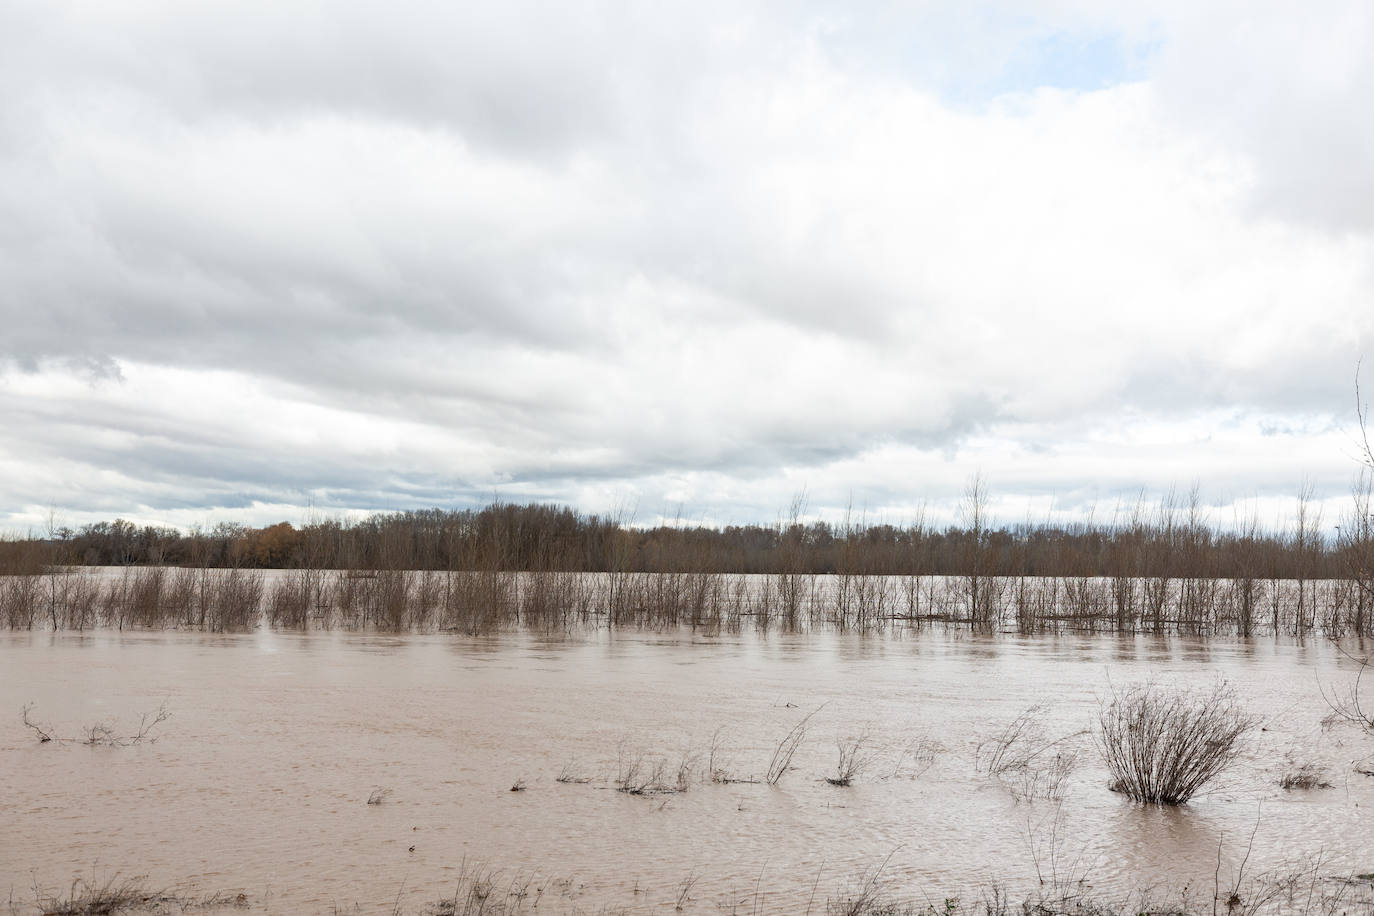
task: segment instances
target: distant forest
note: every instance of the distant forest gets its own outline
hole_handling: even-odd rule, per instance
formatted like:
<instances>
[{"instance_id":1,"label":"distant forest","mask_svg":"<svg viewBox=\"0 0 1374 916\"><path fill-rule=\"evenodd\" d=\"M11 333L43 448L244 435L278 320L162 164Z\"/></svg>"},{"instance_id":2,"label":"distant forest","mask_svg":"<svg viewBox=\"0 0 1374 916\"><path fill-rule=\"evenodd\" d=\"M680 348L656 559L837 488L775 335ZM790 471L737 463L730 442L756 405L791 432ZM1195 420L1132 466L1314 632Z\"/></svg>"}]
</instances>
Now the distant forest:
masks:
<instances>
[{"instance_id":1,"label":"distant forest","mask_svg":"<svg viewBox=\"0 0 1374 916\"><path fill-rule=\"evenodd\" d=\"M1368 495L1357 495L1351 511L1339 520L1322 520L1309 499L1300 496L1294 522L1285 530L1266 530L1253 521L1231 529L1209 523L1196 497L1139 510L1112 523L991 525L987 521L987 493L977 484L967 495L958 526L803 522L797 506L791 520L771 525L642 527L557 505L496 503L480 509L410 511L375 515L360 521L324 520L299 527L283 522L258 529L225 523L189 534L165 527L137 526L121 519L53 532L52 536L0 542L0 572L36 572L54 565L172 566L365 570L455 570L997 576L1148 576L1297 579L1365 577L1374 566L1374 528Z\"/></svg>"}]
</instances>

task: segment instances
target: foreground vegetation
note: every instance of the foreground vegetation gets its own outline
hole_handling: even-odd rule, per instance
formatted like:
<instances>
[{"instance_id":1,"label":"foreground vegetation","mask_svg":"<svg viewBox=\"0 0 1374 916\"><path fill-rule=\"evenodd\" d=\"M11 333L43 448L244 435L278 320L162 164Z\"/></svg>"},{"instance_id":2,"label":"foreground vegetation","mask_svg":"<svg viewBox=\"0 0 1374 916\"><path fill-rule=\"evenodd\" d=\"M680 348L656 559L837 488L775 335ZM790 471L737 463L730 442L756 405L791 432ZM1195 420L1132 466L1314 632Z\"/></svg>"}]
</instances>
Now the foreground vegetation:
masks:
<instances>
[{"instance_id":1,"label":"foreground vegetation","mask_svg":"<svg viewBox=\"0 0 1374 916\"><path fill-rule=\"evenodd\" d=\"M741 899L717 897L692 873L677 886L675 899L589 907L577 899L572 880L542 878L538 874L464 865L453 892L420 908L417 916L519 916L523 914L626 914L646 912L721 912L737 916L783 912L822 916L1205 916L1247 916L1303 914L1341 915L1374 913L1374 875L1324 875L1318 860L1281 872L1248 877L1242 872L1223 878L1219 870L1212 888L1162 891L1152 881L1146 890L1116 895L1094 891L1089 874L1043 882L1033 891L1016 893L995 884L972 894L943 894L902 889L898 880L884 878L883 865L840 885L820 900L814 888L808 900L789 902L761 884ZM244 893L218 893L202 899L151 889L137 876L94 885L77 880L67 895L45 895L37 891L33 902L10 900L10 916L107 916L119 913L233 912L254 909L254 901ZM385 911L394 916L417 911L403 908L398 900ZM364 912L363 908L333 906L332 914Z\"/></svg>"}]
</instances>

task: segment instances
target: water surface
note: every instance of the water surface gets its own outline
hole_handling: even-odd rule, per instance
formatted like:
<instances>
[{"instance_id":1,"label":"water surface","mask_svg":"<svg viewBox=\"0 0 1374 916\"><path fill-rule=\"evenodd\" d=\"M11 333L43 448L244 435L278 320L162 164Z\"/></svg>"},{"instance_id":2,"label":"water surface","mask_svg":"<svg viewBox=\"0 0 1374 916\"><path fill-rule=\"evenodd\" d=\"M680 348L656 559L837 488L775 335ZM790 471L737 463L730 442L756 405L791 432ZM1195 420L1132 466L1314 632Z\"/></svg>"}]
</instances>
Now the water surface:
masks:
<instances>
[{"instance_id":1,"label":"water surface","mask_svg":"<svg viewBox=\"0 0 1374 916\"><path fill-rule=\"evenodd\" d=\"M648 912L676 904L683 881L697 875L686 911L799 912L884 863L882 883L906 900L972 894L992 882L1029 890L1043 879L1086 876L1098 891L1116 893L1140 886L1213 886L1219 848L1227 872L1243 857L1253 830L1250 873L1289 867L1300 857L1322 855L1324 874L1374 870L1374 780L1355 771L1370 768L1374 738L1345 727L1323 727L1322 685L1348 684L1356 667L1335 643L1104 636L980 637L954 631L881 638L818 632L792 635L597 632L577 637L299 634L263 631L237 637L178 632L0 634L0 893L31 900L33 886L60 891L76 876L148 875L150 884L203 893L232 888L268 912L389 911L395 901L411 911L452 891L463 868L489 867L507 879L534 874L558 904L593 912L605 903ZM1205 687L1224 677L1266 721L1238 765L1212 790L1182 809L1143 808L1112 792L1088 734L1058 746L1081 755L1059 801L1025 797L1029 787L979 772L979 747L1033 703L1045 741L1089 729L1109 688L1148 679ZM173 714L152 743L118 748L37 742L20 720L24 703L64 736L100 720L131 732L140 714L164 703ZM620 768L640 757L674 775L685 758L694 773L686 792L636 797L614 790ZM714 734L717 768L735 778L763 777L779 738L813 710L805 739L780 784L714 783L703 777ZM829 785L843 741L866 735L870 762L847 789ZM1285 793L1278 780L1303 762L1321 767L1334 789ZM390 790L382 805L366 804L374 789Z\"/></svg>"}]
</instances>

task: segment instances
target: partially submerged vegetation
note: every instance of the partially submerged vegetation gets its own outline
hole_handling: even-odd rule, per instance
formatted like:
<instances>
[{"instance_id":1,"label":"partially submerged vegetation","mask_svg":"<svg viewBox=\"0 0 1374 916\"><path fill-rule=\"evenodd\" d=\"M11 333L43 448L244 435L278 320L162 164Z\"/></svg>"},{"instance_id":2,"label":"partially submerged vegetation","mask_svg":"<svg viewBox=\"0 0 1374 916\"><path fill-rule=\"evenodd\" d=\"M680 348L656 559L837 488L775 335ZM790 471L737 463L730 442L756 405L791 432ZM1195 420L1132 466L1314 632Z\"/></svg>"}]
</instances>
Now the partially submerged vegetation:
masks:
<instances>
[{"instance_id":1,"label":"partially submerged vegetation","mask_svg":"<svg viewBox=\"0 0 1374 916\"><path fill-rule=\"evenodd\" d=\"M1054 801L1062 799L1069 779L1077 768L1080 758L1078 741L1088 733L1086 729L1051 737L1044 723L1045 706L1035 703L1013 718L995 735L979 743L975 755L975 768L999 780L1017 800L1047 799Z\"/></svg>"},{"instance_id":2,"label":"partially submerged vegetation","mask_svg":"<svg viewBox=\"0 0 1374 916\"><path fill-rule=\"evenodd\" d=\"M977 478L969 487L960 524L939 529L919 519L907 525L804 522L800 502L777 524L717 528L668 525L645 528L556 506L495 504L480 510L403 512L353 522L323 521L296 528L285 522L258 530L225 524L187 534L117 521L52 531L49 537L0 542L0 623L10 628L181 627L233 632L266 623L281 628L448 629L475 634L513 625L552 630L589 626L802 628L819 624L867 630L905 623L940 622L1029 633L1068 628L1130 633L1374 635L1374 519L1367 476L1333 541L1306 490L1289 531L1264 531L1254 518L1226 528L1211 522L1196 490L1184 501L1168 495L1154 508L1137 505L1102 523L990 525L987 488ZM81 566L124 566L123 574L93 578Z\"/></svg>"},{"instance_id":3,"label":"partially submerged vegetation","mask_svg":"<svg viewBox=\"0 0 1374 916\"><path fill-rule=\"evenodd\" d=\"M283 630L329 629L478 634L520 628L546 633L625 628L659 630L683 627L713 633L745 629L794 631L822 627L871 633L928 626L965 627L977 632L1034 633L1076 631L1128 634L1353 636L1370 633L1373 622L1358 582L1273 580L1248 593L1266 600L1265 619L1247 617L1240 583L1223 580L1070 579L1042 576L986 578L977 584L977 600L967 577L806 576L784 588L777 576L716 573L582 573L473 570L287 570L139 567L100 571L62 566L40 575L0 577L0 627L18 630L169 629L241 633L264 625Z\"/></svg>"},{"instance_id":4,"label":"partially submerged vegetation","mask_svg":"<svg viewBox=\"0 0 1374 916\"><path fill-rule=\"evenodd\" d=\"M1056 869L1055 834L1044 840L1042 823L1033 828L1027 814L1031 858L1042 881L1028 893L991 885L971 895L962 887L937 896L935 890L895 877L883 879L883 867L805 898L793 887L771 892L760 878L751 896L738 896L739 888L715 892L693 872L672 899L663 893L627 900L627 911L794 912L888 916L892 914L1014 916L1198 913L1257 914L1369 912L1374 886L1356 874L1332 875L1315 866L1305 871L1246 878L1244 860L1233 878L1221 881L1222 853L1218 839L1216 887L1194 885L1170 896L1122 894L1095 888L1090 865ZM730 777L729 749L720 727L705 741L649 752L627 737L594 781L570 761L556 777L566 788L534 785L522 807L539 806L544 792L586 793L592 798L619 799L617 792L576 788L572 784L599 781L599 788L651 799L613 803L655 812L671 806L677 792L749 796L786 791L803 780L845 786L862 777L865 795L882 797L878 782L898 774L905 759L924 753L884 741L883 732L852 724L850 713L822 705L806 710L790 702L770 705L769 723L739 749L757 777ZM1202 691L1171 690L1149 682L1109 691L1099 703L1097 740L1105 762L1121 789L1140 801L1180 805L1210 786L1210 780L1241 753L1243 738L1256 724L1224 682ZM1050 800L1031 812L1056 813L1087 733L1048 715L1053 711L1041 702L1005 720L991 719L987 738L974 748L965 743L953 767L964 772L975 770L1000 783L1017 798ZM463 868L456 889L421 912L434 914L614 912L603 884L590 911L570 887L522 872ZM75 887L67 896L43 896L37 913L178 912L190 898L149 890L141 880ZM838 758L799 752L816 733L838 724ZM1288 761L1290 771L1303 777L1308 787L1320 785L1320 769ZM1076 790L1108 797L1104 779L1078 781ZM377 787L366 797L368 805L383 805L392 789ZM24 708L24 721L39 736L52 733ZM837 789L831 796L841 808L861 793ZM218 906L239 906L241 898L215 897ZM509 785L516 793L528 788L522 775ZM370 817L387 821L386 809L372 808ZM1122 886L1116 871L1103 885ZM796 774L780 790L776 787L787 772ZM751 789L732 789L736 782L756 783ZM1157 890L1157 874L1141 878ZM360 812L363 795L353 796Z\"/></svg>"},{"instance_id":5,"label":"partially submerged vegetation","mask_svg":"<svg viewBox=\"0 0 1374 916\"><path fill-rule=\"evenodd\" d=\"M1172 805L1184 804L1235 761L1243 738L1259 725L1259 719L1244 710L1234 690L1222 681L1208 691L1173 690L1151 682L1113 690L1099 717L1097 740L1106 764L1113 778L1112 788L1139 802Z\"/></svg>"},{"instance_id":6,"label":"partially submerged vegetation","mask_svg":"<svg viewBox=\"0 0 1374 916\"><path fill-rule=\"evenodd\" d=\"M122 913L184 913L192 911L221 912L243 909L249 907L249 898L242 892L218 892L208 895L193 895L149 887L144 876L122 876L115 874L99 882L77 877L64 894L52 894L35 887L31 904L11 898L9 908L10 914L36 913L46 916L111 916Z\"/></svg>"},{"instance_id":7,"label":"partially submerged vegetation","mask_svg":"<svg viewBox=\"0 0 1374 916\"><path fill-rule=\"evenodd\" d=\"M1332 788L1332 784L1327 779L1324 771L1317 765L1309 762L1299 766L1284 775L1279 783L1280 787L1285 790L1303 790Z\"/></svg>"},{"instance_id":8,"label":"partially submerged vegetation","mask_svg":"<svg viewBox=\"0 0 1374 916\"><path fill-rule=\"evenodd\" d=\"M1164 890L1154 880L1142 880L1141 890L1113 893L1096 890L1090 873L1017 892L997 883L971 891L912 888L883 873L886 862L856 877L838 882L818 899L819 874L807 898L797 899L759 882L744 896L714 889L693 871L679 883L670 899L641 900L639 887L627 892L624 904L588 905L580 884L570 878L549 878L535 871L461 864L451 892L416 909L401 906L399 893L386 910L394 916L531 916L537 914L676 912L715 912L741 916L780 911L823 916L1182 916L1318 914L1329 916L1370 912L1374 907L1374 883L1369 875L1324 874L1319 861L1247 878L1243 869L1231 880L1223 881L1219 873L1211 887ZM244 893L216 893L202 898L149 889L144 878L115 878L98 886L78 880L65 896L36 893L32 903L11 899L8 913L50 916L112 916L119 913L231 912L253 907Z\"/></svg>"},{"instance_id":9,"label":"partially submerged vegetation","mask_svg":"<svg viewBox=\"0 0 1374 916\"><path fill-rule=\"evenodd\" d=\"M34 704L30 703L22 706L21 715L23 725L33 732L40 743L78 743L91 746L126 747L157 740L156 731L161 724L172 717L164 702L155 710L141 714L137 725L130 730L122 729L114 722L98 721L82 728L79 735L61 736L56 728L37 719L34 713Z\"/></svg>"}]
</instances>

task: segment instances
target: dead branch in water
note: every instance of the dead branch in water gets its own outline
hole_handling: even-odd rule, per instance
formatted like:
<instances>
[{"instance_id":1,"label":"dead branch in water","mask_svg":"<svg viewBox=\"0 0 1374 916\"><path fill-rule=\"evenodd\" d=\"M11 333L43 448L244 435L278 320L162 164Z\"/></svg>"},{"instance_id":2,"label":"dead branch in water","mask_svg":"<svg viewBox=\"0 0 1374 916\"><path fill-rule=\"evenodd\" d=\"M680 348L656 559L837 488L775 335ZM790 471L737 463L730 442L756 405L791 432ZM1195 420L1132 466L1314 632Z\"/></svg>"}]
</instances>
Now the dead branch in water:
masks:
<instances>
[{"instance_id":1,"label":"dead branch in water","mask_svg":"<svg viewBox=\"0 0 1374 916\"><path fill-rule=\"evenodd\" d=\"M1362 695L1364 678L1374 664L1369 656L1358 658L1343 649L1341 653L1360 664L1352 683L1344 692L1333 686L1330 691L1324 686L1320 688L1323 698L1332 711L1329 717L1332 721L1345 721L1356 725L1374 735L1374 712L1366 708Z\"/></svg>"},{"instance_id":2,"label":"dead branch in water","mask_svg":"<svg viewBox=\"0 0 1374 916\"><path fill-rule=\"evenodd\" d=\"M766 777L767 784L776 785L791 766L791 761L796 751L805 737L809 721L827 704L823 704L802 718L780 741L775 749L770 761Z\"/></svg>"},{"instance_id":3,"label":"dead branch in water","mask_svg":"<svg viewBox=\"0 0 1374 916\"><path fill-rule=\"evenodd\" d=\"M35 732L41 744L56 741L66 743L80 743L92 746L125 747L141 744L146 740L151 743L158 739L151 733L172 715L163 702L155 711L143 713L136 731L132 734L120 734L114 724L102 722L97 722L83 728L80 737L59 737L52 727L35 722L30 715L36 704L28 703L20 710L24 725Z\"/></svg>"},{"instance_id":4,"label":"dead branch in water","mask_svg":"<svg viewBox=\"0 0 1374 916\"><path fill-rule=\"evenodd\" d=\"M32 721L29 714L34 707L34 703L30 702L22 707L22 716L23 724L28 728L33 730L37 735L41 744L55 740L50 730L52 726L44 726Z\"/></svg>"}]
</instances>

